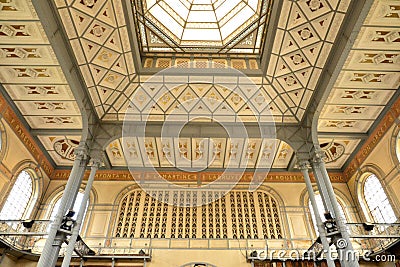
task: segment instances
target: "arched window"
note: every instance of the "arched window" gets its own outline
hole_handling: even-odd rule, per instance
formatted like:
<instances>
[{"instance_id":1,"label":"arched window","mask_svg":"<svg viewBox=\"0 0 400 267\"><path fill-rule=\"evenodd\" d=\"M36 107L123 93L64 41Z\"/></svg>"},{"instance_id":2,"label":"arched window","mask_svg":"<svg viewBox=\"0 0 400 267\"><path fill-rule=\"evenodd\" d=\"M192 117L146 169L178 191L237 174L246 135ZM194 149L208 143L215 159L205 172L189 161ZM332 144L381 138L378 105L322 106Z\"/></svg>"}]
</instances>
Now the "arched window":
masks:
<instances>
[{"instance_id":1,"label":"arched window","mask_svg":"<svg viewBox=\"0 0 400 267\"><path fill-rule=\"evenodd\" d=\"M33 179L29 171L23 169L19 174L0 212L0 218L7 220L8 219L18 220L23 219L29 218L31 210L28 209L30 202L33 197Z\"/></svg>"},{"instance_id":2,"label":"arched window","mask_svg":"<svg viewBox=\"0 0 400 267\"><path fill-rule=\"evenodd\" d=\"M363 196L366 203L366 207L368 210L364 212L369 212L375 222L382 223L394 223L397 219L393 209L383 188L381 183L375 174L370 174L365 180L363 190Z\"/></svg>"},{"instance_id":3,"label":"arched window","mask_svg":"<svg viewBox=\"0 0 400 267\"><path fill-rule=\"evenodd\" d=\"M315 194L315 198L317 205L319 214L322 221L324 221L326 220L324 216L325 210L322 199L321 195L318 193ZM309 208L311 215L314 228L315 232L318 232L318 229L315 216L314 211L311 204L311 202L309 199ZM339 210L341 214L342 218L343 217L346 223L346 218L342 205L338 202L339 204Z\"/></svg>"},{"instance_id":4,"label":"arched window","mask_svg":"<svg viewBox=\"0 0 400 267\"><path fill-rule=\"evenodd\" d=\"M114 233L114 237L131 238L176 238L231 239L284 239L279 205L276 199L268 193L262 190L251 192L236 190L231 191L227 194L222 191L204 191L200 192L179 190L171 191L156 190L144 192L138 189L129 192L121 199L117 215ZM187 207L187 203L192 204Z\"/></svg>"},{"instance_id":5,"label":"arched window","mask_svg":"<svg viewBox=\"0 0 400 267\"><path fill-rule=\"evenodd\" d=\"M73 217L74 220L76 220L83 198L84 193L82 192L78 192L75 203L73 209L75 211L75 215ZM50 216L50 220L54 220L55 217L60 205L61 201L61 197L60 196L54 205ZM89 202L89 200L86 206L85 214L83 218L85 218L86 213Z\"/></svg>"}]
</instances>

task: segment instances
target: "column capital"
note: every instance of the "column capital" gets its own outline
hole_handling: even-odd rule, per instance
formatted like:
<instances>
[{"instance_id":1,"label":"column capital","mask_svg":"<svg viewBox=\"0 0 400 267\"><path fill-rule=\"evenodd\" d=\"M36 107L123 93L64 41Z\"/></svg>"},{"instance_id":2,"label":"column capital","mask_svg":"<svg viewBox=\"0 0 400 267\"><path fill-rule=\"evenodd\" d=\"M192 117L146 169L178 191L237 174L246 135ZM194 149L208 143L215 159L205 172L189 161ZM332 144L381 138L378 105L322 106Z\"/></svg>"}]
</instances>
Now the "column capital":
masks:
<instances>
[{"instance_id":1,"label":"column capital","mask_svg":"<svg viewBox=\"0 0 400 267\"><path fill-rule=\"evenodd\" d=\"M94 167L98 168L97 169L101 167L103 163L102 160L96 157L97 158L91 158L89 164L90 166Z\"/></svg>"},{"instance_id":2,"label":"column capital","mask_svg":"<svg viewBox=\"0 0 400 267\"><path fill-rule=\"evenodd\" d=\"M308 160L300 160L302 161L298 161L298 163L299 169L303 171L304 170L308 170L309 162Z\"/></svg>"},{"instance_id":3,"label":"column capital","mask_svg":"<svg viewBox=\"0 0 400 267\"><path fill-rule=\"evenodd\" d=\"M90 152L90 160L89 164L92 166L96 166L98 169L104 163L103 160L103 151L97 148L93 148Z\"/></svg>"},{"instance_id":4,"label":"column capital","mask_svg":"<svg viewBox=\"0 0 400 267\"><path fill-rule=\"evenodd\" d=\"M87 159L88 155L88 152L86 147L84 143L80 143L80 145L74 149L74 153L76 157L76 159L80 160L84 160Z\"/></svg>"},{"instance_id":5,"label":"column capital","mask_svg":"<svg viewBox=\"0 0 400 267\"><path fill-rule=\"evenodd\" d=\"M314 152L313 161L317 163L323 162L323 161L326 157L325 152L321 149L319 145L317 146L315 146Z\"/></svg>"}]
</instances>

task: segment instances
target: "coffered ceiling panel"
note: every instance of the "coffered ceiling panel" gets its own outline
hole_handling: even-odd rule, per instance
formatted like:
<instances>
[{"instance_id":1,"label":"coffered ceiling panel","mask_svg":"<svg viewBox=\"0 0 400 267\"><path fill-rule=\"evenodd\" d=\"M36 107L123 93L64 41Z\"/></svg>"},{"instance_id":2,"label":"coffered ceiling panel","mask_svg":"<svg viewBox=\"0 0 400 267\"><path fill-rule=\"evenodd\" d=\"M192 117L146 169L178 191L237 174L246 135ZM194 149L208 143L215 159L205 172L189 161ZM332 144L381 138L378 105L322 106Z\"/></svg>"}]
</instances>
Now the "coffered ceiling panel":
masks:
<instances>
[{"instance_id":1,"label":"coffered ceiling panel","mask_svg":"<svg viewBox=\"0 0 400 267\"><path fill-rule=\"evenodd\" d=\"M372 120L353 120L345 119L341 118L343 119L330 120L324 119L319 119L318 124L318 131L323 132L330 132L334 133L338 132L361 133L359 132L364 133L368 131L368 130L372 125L374 121Z\"/></svg>"},{"instance_id":2,"label":"coffered ceiling panel","mask_svg":"<svg viewBox=\"0 0 400 267\"><path fill-rule=\"evenodd\" d=\"M350 1L336 1L313 0L309 1L283 1L282 14L281 12L270 61L267 72L267 77L273 86L283 97L291 111L298 119L302 118L320 77L321 72L325 65L339 29L343 20Z\"/></svg>"},{"instance_id":3,"label":"coffered ceiling panel","mask_svg":"<svg viewBox=\"0 0 400 267\"><path fill-rule=\"evenodd\" d=\"M170 167L185 168L257 168L269 168L284 169L288 168L294 152L292 148L285 142L273 139L241 138L168 138L150 137L148 138L120 138L110 143L106 150L108 156L112 166L127 167L125 166L138 167L161 167L166 168ZM361 140L357 139L335 138L330 139L324 138L319 140L326 157L325 161L328 168L336 169L340 169Z\"/></svg>"},{"instance_id":4,"label":"coffered ceiling panel","mask_svg":"<svg viewBox=\"0 0 400 267\"><path fill-rule=\"evenodd\" d=\"M179 80L168 82L157 82L145 83L142 85L136 84L137 88L132 96L132 100L121 105L116 102L114 108L120 107L119 112L119 118L123 119L126 112L129 114L129 118L141 121L153 121L176 120L180 121L203 116L209 121L232 122L240 121L247 122L255 122L259 121L266 122L276 121L280 122L284 120L288 122L296 121L293 117L290 121L289 114L287 118L282 116L288 109L282 100L276 98L276 94L269 95L272 90L270 84L251 85L241 84L237 81L233 83L227 83L220 81L218 86L211 83L190 83L183 85L179 85Z\"/></svg>"},{"instance_id":5,"label":"coffered ceiling panel","mask_svg":"<svg viewBox=\"0 0 400 267\"><path fill-rule=\"evenodd\" d=\"M322 112L319 123L318 131L339 132L367 132L400 85L400 14L400 1L387 1L381 0L374 2L351 51L329 97L327 104Z\"/></svg>"},{"instance_id":6,"label":"coffered ceiling panel","mask_svg":"<svg viewBox=\"0 0 400 267\"><path fill-rule=\"evenodd\" d=\"M69 86L60 67L53 50L49 43L42 26L30 1L9 0L0 2L0 81L8 94L25 117L30 127L38 129L43 128L81 128L82 124L79 110Z\"/></svg>"},{"instance_id":7,"label":"coffered ceiling panel","mask_svg":"<svg viewBox=\"0 0 400 267\"><path fill-rule=\"evenodd\" d=\"M106 150L108 156L110 161L113 166L127 166L127 161L131 167L166 167L189 168L246 168L268 168L272 166L274 168L287 168L294 152L290 146L282 141L271 139L225 138L165 138L134 138L118 139L110 143Z\"/></svg>"},{"instance_id":8,"label":"coffered ceiling panel","mask_svg":"<svg viewBox=\"0 0 400 267\"><path fill-rule=\"evenodd\" d=\"M55 1L60 15L63 22L82 73L99 117L106 119L118 120L117 113L118 109L115 108L114 102L123 103L129 100L131 92L129 92L129 85L135 76L135 71L128 34L124 12L122 5L122 1L100 0L95 1L89 0L71 1L67 3L63 1ZM107 116L108 112L113 115Z\"/></svg>"}]
</instances>

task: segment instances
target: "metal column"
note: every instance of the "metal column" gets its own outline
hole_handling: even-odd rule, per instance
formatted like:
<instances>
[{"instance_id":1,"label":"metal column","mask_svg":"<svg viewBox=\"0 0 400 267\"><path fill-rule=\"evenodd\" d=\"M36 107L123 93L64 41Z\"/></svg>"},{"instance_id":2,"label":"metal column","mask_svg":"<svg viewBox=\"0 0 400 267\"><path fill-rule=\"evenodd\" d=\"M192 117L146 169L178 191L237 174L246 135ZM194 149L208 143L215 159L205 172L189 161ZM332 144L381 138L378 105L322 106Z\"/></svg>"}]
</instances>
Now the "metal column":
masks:
<instances>
[{"instance_id":1,"label":"metal column","mask_svg":"<svg viewBox=\"0 0 400 267\"><path fill-rule=\"evenodd\" d=\"M304 161L299 163L299 167L302 173L305 180L306 185L310 200L316 221L321 242L323 246L324 250L325 253L329 251L329 243L326 234L325 228L321 219L318 208L315 198L315 195L309 175L308 170L308 161ZM327 255L326 259L327 261L328 267L335 267L334 261Z\"/></svg>"},{"instance_id":2,"label":"metal column","mask_svg":"<svg viewBox=\"0 0 400 267\"><path fill-rule=\"evenodd\" d=\"M324 204L325 212L330 212L331 215L335 217L335 213L332 205L330 201L329 202L329 197L324 180L322 177L322 174L316 163L312 160L311 160L310 164L312 168L316 182L318 189L319 192L321 196L323 204Z\"/></svg>"},{"instance_id":3,"label":"metal column","mask_svg":"<svg viewBox=\"0 0 400 267\"><path fill-rule=\"evenodd\" d=\"M323 188L327 195L321 195L324 200L332 206L334 214L332 214L335 220L339 230L339 234L332 237L338 250L339 256L340 261L342 266L359 267L358 259L355 251L354 250L349 237L349 233L347 232L347 228L344 223L344 219L339 209L339 204L336 198L333 187L331 182L323 160L324 152L317 148L315 152L315 156L313 161L314 169L320 174L316 179L317 183L323 184L325 188Z\"/></svg>"},{"instance_id":4,"label":"metal column","mask_svg":"<svg viewBox=\"0 0 400 267\"><path fill-rule=\"evenodd\" d=\"M67 183L61 199L59 208L56 214L54 221L51 225L48 236L45 243L43 250L38 262L38 267L50 267L55 266L58 258L59 251L61 247L62 242L65 236L58 231L62 222L63 217L68 209L74 201L71 197L71 195L76 195L79 189L80 182L77 182L82 179L81 175L83 175L82 169L85 169L87 162L87 152L84 144L82 144L77 148L75 149L75 153L76 157L74 161L72 169Z\"/></svg>"},{"instance_id":5,"label":"metal column","mask_svg":"<svg viewBox=\"0 0 400 267\"><path fill-rule=\"evenodd\" d=\"M94 159L96 160L92 160L92 163L91 170L85 190L84 194L80 207L75 225L73 229L72 234L69 240L68 246L64 255L64 258L62 263L62 267L68 267L70 263L74 248L81 226L86 209L88 198L89 200L90 193L95 176L96 172L100 166L101 163L100 160Z\"/></svg>"}]
</instances>

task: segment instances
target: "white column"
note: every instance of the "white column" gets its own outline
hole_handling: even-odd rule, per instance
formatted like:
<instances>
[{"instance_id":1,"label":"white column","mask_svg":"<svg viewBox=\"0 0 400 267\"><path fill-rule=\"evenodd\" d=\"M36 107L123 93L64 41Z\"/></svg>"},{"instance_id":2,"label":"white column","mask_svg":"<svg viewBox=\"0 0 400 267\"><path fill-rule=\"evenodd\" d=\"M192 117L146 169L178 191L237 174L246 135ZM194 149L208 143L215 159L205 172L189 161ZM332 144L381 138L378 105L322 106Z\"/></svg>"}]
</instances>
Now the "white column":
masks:
<instances>
[{"instance_id":1,"label":"white column","mask_svg":"<svg viewBox=\"0 0 400 267\"><path fill-rule=\"evenodd\" d=\"M328 196L327 203L328 201L333 208L334 212L334 217L338 227L341 237L337 236L333 237L336 243L341 238L341 245L346 244L344 247L340 246L340 247L337 246L339 254L339 259L342 266L357 267L359 266L358 259L355 259L355 252L351 243L349 233L347 232L347 228L344 222L344 218L340 212L339 205L331 182L323 160L324 154L320 149L316 149L314 161L315 167L320 171Z\"/></svg>"},{"instance_id":2,"label":"white column","mask_svg":"<svg viewBox=\"0 0 400 267\"><path fill-rule=\"evenodd\" d=\"M54 220L50 227L50 229L42 252L37 265L39 267L50 267L55 266L58 258L58 254L62 243L59 242L63 235L57 235L63 218L66 212L66 209L70 206L72 201L70 196L74 194L79 190L79 184L76 188L76 181L82 178L78 176L82 173L81 171L82 167L84 169L87 163L87 153L84 145L80 145L79 147L75 149L75 153L76 157L74 161L72 169L60 202L59 208L57 212Z\"/></svg>"},{"instance_id":3,"label":"white column","mask_svg":"<svg viewBox=\"0 0 400 267\"><path fill-rule=\"evenodd\" d=\"M326 234L325 228L321 219L316 201L315 199L315 195L309 175L308 170L308 161L304 161L299 163L299 167L302 173L305 180L306 185L310 200L311 204L313 210L317 225L320 239L323 246L324 250L325 253L329 251L329 243L327 239ZM326 258L328 267L335 267L334 261L327 256Z\"/></svg>"},{"instance_id":4,"label":"white column","mask_svg":"<svg viewBox=\"0 0 400 267\"><path fill-rule=\"evenodd\" d=\"M74 247L79 233L84 216L86 209L87 202L89 199L92 186L95 176L96 172L100 166L101 163L100 160L94 159L92 162L91 170L85 190L83 198L80 206L75 225L73 229L71 237L70 237L68 246L64 255L64 258L62 263L62 267L68 267L70 263L72 255L74 251Z\"/></svg>"},{"instance_id":5,"label":"white column","mask_svg":"<svg viewBox=\"0 0 400 267\"><path fill-rule=\"evenodd\" d=\"M325 212L330 212L330 214L334 217L335 217L335 213L332 205L330 201L329 202L329 197L324 180L322 176L322 174L317 164L313 161L311 161L311 167L312 167L317 186L325 209Z\"/></svg>"},{"instance_id":6,"label":"white column","mask_svg":"<svg viewBox=\"0 0 400 267\"><path fill-rule=\"evenodd\" d=\"M73 209L74 207L75 201L80 189L83 179L87 165L88 160L87 162L86 160L85 166L83 166L78 170L77 177L81 178L79 179L75 179L74 181L73 188L77 188L79 189L70 194L67 202L67 206L65 207L65 211L66 213L69 209Z\"/></svg>"}]
</instances>

